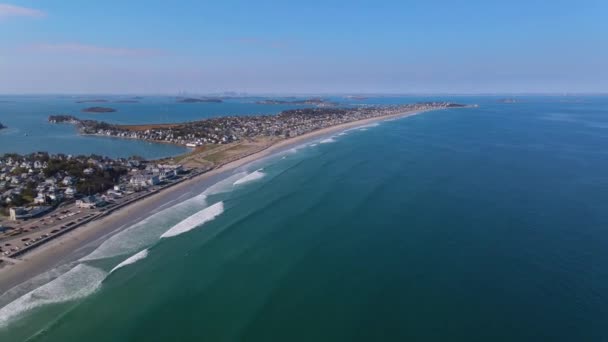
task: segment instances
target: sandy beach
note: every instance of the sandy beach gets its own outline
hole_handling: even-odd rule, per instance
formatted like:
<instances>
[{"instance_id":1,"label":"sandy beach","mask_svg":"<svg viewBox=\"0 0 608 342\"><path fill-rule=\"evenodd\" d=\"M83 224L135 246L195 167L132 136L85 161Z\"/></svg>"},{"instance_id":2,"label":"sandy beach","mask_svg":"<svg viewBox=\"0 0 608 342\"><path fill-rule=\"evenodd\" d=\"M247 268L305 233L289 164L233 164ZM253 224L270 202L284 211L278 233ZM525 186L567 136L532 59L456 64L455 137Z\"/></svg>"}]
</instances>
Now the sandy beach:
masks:
<instances>
[{"instance_id":1,"label":"sandy beach","mask_svg":"<svg viewBox=\"0 0 608 342\"><path fill-rule=\"evenodd\" d=\"M97 220L90 222L47 243L22 256L19 263L0 268L0 293L4 293L10 289L50 269L74 260L85 255L110 236L142 220L160 206L177 199L194 187L204 189L224 178L236 169L250 163L310 141L350 129L371 124L377 122L415 115L426 111L411 111L398 114L377 117L355 121L318 130L299 136L279 141L261 151L228 163L210 171L192 178L121 208L110 214Z\"/></svg>"}]
</instances>

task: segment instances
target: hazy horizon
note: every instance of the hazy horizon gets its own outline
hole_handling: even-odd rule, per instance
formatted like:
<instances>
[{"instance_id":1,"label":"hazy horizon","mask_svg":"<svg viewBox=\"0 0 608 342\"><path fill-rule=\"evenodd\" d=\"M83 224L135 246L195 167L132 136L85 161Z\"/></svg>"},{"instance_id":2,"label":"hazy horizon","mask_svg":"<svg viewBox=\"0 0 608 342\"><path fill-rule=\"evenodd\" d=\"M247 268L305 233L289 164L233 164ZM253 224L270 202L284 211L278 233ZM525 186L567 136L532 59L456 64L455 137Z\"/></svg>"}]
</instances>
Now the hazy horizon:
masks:
<instances>
[{"instance_id":1,"label":"hazy horizon","mask_svg":"<svg viewBox=\"0 0 608 342\"><path fill-rule=\"evenodd\" d=\"M51 0L43 2L17 0L0 4L0 31L4 32L0 46L0 94L173 94L181 92L206 94L230 91L258 94L278 93L293 94L433 94L608 93L608 24L603 15L608 9L606 1L590 0L573 3L565 1L543 1L532 3L520 0L500 4L474 1L456 4L438 0L403 3L398 1L313 1L298 3L227 1L219 3L201 3L190 0L170 5L140 1L91 3Z\"/></svg>"}]
</instances>

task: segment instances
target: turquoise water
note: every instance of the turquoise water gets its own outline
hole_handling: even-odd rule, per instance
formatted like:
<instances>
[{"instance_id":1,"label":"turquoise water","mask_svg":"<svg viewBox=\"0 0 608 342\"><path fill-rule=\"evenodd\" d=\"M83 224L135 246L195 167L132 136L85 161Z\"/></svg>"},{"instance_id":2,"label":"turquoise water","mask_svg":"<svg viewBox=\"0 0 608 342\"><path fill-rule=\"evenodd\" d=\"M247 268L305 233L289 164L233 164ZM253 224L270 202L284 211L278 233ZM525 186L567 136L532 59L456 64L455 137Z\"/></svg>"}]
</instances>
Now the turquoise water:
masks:
<instances>
[{"instance_id":1,"label":"turquoise water","mask_svg":"<svg viewBox=\"0 0 608 342\"><path fill-rule=\"evenodd\" d=\"M500 104L488 98L480 108L438 111L351 131L313 142L237 171L211 189L193 188L187 197L166 206L102 244L80 261L42 277L50 282L0 309L0 341L63 341L323 341L601 341L608 338L608 151L608 98L528 98L517 104Z\"/></svg>"}]
</instances>

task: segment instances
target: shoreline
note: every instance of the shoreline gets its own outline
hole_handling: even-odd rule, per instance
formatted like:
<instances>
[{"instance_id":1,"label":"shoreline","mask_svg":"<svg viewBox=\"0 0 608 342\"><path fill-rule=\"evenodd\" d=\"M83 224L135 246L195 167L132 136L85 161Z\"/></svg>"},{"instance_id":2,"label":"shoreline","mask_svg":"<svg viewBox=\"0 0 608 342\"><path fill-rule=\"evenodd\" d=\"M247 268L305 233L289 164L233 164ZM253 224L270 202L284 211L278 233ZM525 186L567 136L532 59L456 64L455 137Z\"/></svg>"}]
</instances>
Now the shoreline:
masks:
<instances>
[{"instance_id":1,"label":"shoreline","mask_svg":"<svg viewBox=\"0 0 608 342\"><path fill-rule=\"evenodd\" d=\"M87 223L52 240L36 248L20 257L21 262L0 268L0 294L4 294L11 289L49 270L72 261L76 260L92 251L98 243L142 220L157 208L188 193L194 187L203 189L214 184L238 168L308 142L343 131L367 125L378 122L407 117L441 109L430 109L428 110L417 110L354 121L309 132L302 135L278 141L258 151L221 165L211 170L198 175L118 209L112 213ZM73 260L68 260L80 253L85 254ZM92 249L87 253L86 248ZM0 303L1 306L8 303Z\"/></svg>"}]
</instances>

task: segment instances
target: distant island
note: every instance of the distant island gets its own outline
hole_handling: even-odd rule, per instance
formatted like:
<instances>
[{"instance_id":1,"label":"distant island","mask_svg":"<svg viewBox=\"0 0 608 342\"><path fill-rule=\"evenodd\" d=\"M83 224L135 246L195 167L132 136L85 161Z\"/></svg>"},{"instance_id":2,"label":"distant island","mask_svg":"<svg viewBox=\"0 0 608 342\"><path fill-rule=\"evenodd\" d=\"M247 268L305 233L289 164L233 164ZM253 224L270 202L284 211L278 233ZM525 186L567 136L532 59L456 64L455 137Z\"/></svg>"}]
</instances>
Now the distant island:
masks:
<instances>
[{"instance_id":1,"label":"distant island","mask_svg":"<svg viewBox=\"0 0 608 342\"><path fill-rule=\"evenodd\" d=\"M88 99L84 100L79 100L75 102L77 103L104 103L108 102L108 100L102 99Z\"/></svg>"},{"instance_id":2,"label":"distant island","mask_svg":"<svg viewBox=\"0 0 608 342\"><path fill-rule=\"evenodd\" d=\"M222 103L223 101L222 99L216 98L178 98L177 102L180 103Z\"/></svg>"},{"instance_id":3,"label":"distant island","mask_svg":"<svg viewBox=\"0 0 608 342\"><path fill-rule=\"evenodd\" d=\"M114 102L116 103L138 103L141 101L135 100L131 100L128 99L124 100L118 100Z\"/></svg>"},{"instance_id":4,"label":"distant island","mask_svg":"<svg viewBox=\"0 0 608 342\"><path fill-rule=\"evenodd\" d=\"M81 112L92 113L107 113L116 112L117 110L113 108L105 107L87 107L89 108L82 109Z\"/></svg>"},{"instance_id":5,"label":"distant island","mask_svg":"<svg viewBox=\"0 0 608 342\"><path fill-rule=\"evenodd\" d=\"M0 129L4 129L8 127L4 125L3 125L0 121Z\"/></svg>"},{"instance_id":6,"label":"distant island","mask_svg":"<svg viewBox=\"0 0 608 342\"><path fill-rule=\"evenodd\" d=\"M311 99L297 100L293 100L289 101L285 100L270 99L257 101L256 104L273 105L304 105L327 106L337 106L338 104L334 102L330 102L320 98L309 98Z\"/></svg>"}]
</instances>

